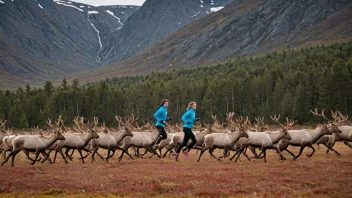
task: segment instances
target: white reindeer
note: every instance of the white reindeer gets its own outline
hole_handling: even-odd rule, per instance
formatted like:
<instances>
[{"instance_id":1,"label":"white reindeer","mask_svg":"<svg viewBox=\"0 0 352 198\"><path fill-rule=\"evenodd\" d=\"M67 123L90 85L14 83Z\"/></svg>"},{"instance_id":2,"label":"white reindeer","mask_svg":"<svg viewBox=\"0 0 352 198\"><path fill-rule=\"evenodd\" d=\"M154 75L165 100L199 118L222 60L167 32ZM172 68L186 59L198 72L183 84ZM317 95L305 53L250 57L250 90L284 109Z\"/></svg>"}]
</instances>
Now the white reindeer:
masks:
<instances>
[{"instance_id":1,"label":"white reindeer","mask_svg":"<svg viewBox=\"0 0 352 198\"><path fill-rule=\"evenodd\" d=\"M322 136L326 135L330 135L334 133L341 133L341 131L335 124L335 122L330 120L325 117L324 113L324 109L323 109L321 114L319 114L317 109L315 109L315 112L311 111L314 115L322 117L330 122L330 124L319 125L316 129L312 130L308 129L294 130L289 130L288 132L292 138L291 140L283 140L279 142L279 146L280 150L281 151L285 150L286 151L293 156L294 161L295 160L299 158L305 147L308 147L312 149L312 153L306 156L310 157L314 154L315 150L313 146L312 145L316 143ZM300 151L299 151L298 155L294 155L292 152L287 149L289 145L293 146L297 146L300 147Z\"/></svg>"},{"instance_id":2,"label":"white reindeer","mask_svg":"<svg viewBox=\"0 0 352 198\"><path fill-rule=\"evenodd\" d=\"M53 135L51 137L37 136L18 136L12 140L13 149L12 151L6 158L2 163L1 166L2 166L8 161L11 156L12 158L12 165L10 166L14 167L14 159L17 154L22 150L24 150L28 152L35 152L35 158L33 162L32 163L33 166L38 159L38 155L41 153L45 156L49 157L45 151L45 150L53 144L58 140L65 140L65 138L61 133L60 131L55 131Z\"/></svg>"}]
</instances>

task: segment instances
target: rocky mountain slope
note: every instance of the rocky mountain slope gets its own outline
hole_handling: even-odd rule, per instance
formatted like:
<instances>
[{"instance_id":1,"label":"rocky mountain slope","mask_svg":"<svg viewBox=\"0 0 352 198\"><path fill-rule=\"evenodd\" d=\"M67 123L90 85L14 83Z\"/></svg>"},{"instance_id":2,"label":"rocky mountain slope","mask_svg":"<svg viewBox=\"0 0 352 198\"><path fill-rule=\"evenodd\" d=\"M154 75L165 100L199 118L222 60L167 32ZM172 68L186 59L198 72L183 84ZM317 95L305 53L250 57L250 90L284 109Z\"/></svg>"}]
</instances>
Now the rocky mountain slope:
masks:
<instances>
[{"instance_id":1,"label":"rocky mountain slope","mask_svg":"<svg viewBox=\"0 0 352 198\"><path fill-rule=\"evenodd\" d=\"M222 8L233 0L147 0L140 9L129 18L122 29L120 34L120 38L113 46L112 51L106 59L105 58L104 64L110 64L133 56L140 53L149 48L162 39L182 28L189 23L205 16L212 12Z\"/></svg>"},{"instance_id":2,"label":"rocky mountain slope","mask_svg":"<svg viewBox=\"0 0 352 198\"><path fill-rule=\"evenodd\" d=\"M12 84L13 81L25 83L28 82L42 81L45 79L54 79L66 75L80 72L99 67L101 66L101 60L109 53L104 49L110 49L112 44L127 18L139 8L135 6L121 7L117 6L95 7L68 1L58 0L0 0L0 41L1 45L0 52L1 87ZM126 15L126 17L119 18L119 16Z\"/></svg>"},{"instance_id":3,"label":"rocky mountain slope","mask_svg":"<svg viewBox=\"0 0 352 198\"><path fill-rule=\"evenodd\" d=\"M301 0L293 1L271 0L262 1L260 0L235 0L223 9L187 25L175 33L162 40L146 51L131 58L111 65L102 69L91 72L81 77L83 79L93 80L119 76L141 74L152 71L161 70L167 70L179 67L187 67L214 63L230 59L240 55L243 56L259 54L274 50L279 50L297 47L307 45L315 45L325 43L340 42L352 40L352 2L348 0L331 1L333 0Z\"/></svg>"}]
</instances>

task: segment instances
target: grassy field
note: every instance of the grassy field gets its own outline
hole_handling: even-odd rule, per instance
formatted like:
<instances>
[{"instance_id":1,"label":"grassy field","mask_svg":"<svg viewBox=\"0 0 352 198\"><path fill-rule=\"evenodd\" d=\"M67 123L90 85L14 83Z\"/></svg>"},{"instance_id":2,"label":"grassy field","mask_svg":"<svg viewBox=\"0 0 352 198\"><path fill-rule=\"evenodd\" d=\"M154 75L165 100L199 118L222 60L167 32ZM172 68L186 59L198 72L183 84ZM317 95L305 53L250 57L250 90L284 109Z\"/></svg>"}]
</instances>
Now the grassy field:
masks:
<instances>
[{"instance_id":1,"label":"grassy field","mask_svg":"<svg viewBox=\"0 0 352 198\"><path fill-rule=\"evenodd\" d=\"M22 153L15 159L15 168L11 168L9 162L0 168L0 197L26 197L30 196L49 197L53 196L62 197L70 196L74 197L99 196L116 197L114 196L143 197L157 196L162 197L185 197L196 196L221 197L225 196L246 197L352 197L352 150L339 142L336 148L343 155L337 156L331 152L328 157L323 153L326 149L319 149L311 159L304 154L310 153L310 149L305 150L301 157L295 161L286 153L283 154L289 159L280 162L274 151L268 151L268 162L264 163L262 159L249 162L243 157L237 163L225 159L219 162L211 158L206 152L202 157L201 162L196 162L198 156L193 150L188 161L184 156L180 156L180 161L175 163L174 158L156 159L137 159L133 160L125 158L119 163L115 155L109 164L97 159L96 163L90 163L90 158L83 166L77 158L66 166L60 156L55 164L38 164L31 166ZM296 154L298 149L292 149ZM220 150L216 155L221 155Z\"/></svg>"}]
</instances>

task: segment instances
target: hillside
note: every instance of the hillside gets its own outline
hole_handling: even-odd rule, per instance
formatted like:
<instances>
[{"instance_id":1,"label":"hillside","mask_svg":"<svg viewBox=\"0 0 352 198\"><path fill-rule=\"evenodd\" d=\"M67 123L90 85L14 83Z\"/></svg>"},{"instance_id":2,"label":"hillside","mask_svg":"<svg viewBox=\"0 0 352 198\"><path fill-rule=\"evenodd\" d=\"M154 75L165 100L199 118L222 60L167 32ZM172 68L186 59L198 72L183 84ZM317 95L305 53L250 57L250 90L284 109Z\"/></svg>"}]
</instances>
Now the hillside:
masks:
<instances>
[{"instance_id":1,"label":"hillside","mask_svg":"<svg viewBox=\"0 0 352 198\"><path fill-rule=\"evenodd\" d=\"M153 46L155 44L162 39L174 33L186 25L207 15L214 11L212 8L221 8L233 0L152 0L147 0L140 9L131 16L126 22L119 35L120 39L115 43L109 56L105 59L104 63L109 64L129 58L142 52Z\"/></svg>"},{"instance_id":2,"label":"hillside","mask_svg":"<svg viewBox=\"0 0 352 198\"><path fill-rule=\"evenodd\" d=\"M129 75L142 74L153 71L159 71L168 70L181 67L190 67L216 63L240 56L246 56L264 53L269 51L296 48L301 46L332 43L352 40L352 4L349 0L333 1L324 0L314 1L287 1L273 0L267 1L253 0L234 1L223 9L187 25L175 33L164 39L146 51L136 56L101 69L90 72L79 77L82 79L91 81L108 78Z\"/></svg>"},{"instance_id":3,"label":"hillside","mask_svg":"<svg viewBox=\"0 0 352 198\"><path fill-rule=\"evenodd\" d=\"M60 0L25 0L21 1L3 0L0 4L0 41L1 45L0 52L0 65L1 75L0 86L10 88L28 82L32 83L41 82L46 79L53 79L67 75L89 70L95 68L101 67L101 61L108 53L106 49L110 49L114 39L122 27L127 17L136 11L140 7L132 6L126 8L115 6L109 7L95 7L68 1ZM117 18L122 15L126 15L126 18ZM113 14L121 12L118 15Z\"/></svg>"}]
</instances>

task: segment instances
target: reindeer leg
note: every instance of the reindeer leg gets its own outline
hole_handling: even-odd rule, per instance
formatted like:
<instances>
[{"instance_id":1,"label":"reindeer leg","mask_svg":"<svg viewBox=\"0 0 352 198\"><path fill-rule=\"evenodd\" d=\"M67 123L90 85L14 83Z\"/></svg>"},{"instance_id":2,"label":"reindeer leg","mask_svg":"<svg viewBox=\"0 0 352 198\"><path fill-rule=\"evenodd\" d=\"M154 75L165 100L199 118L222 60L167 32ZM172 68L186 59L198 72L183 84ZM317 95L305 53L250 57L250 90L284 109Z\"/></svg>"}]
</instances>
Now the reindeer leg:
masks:
<instances>
[{"instance_id":1,"label":"reindeer leg","mask_svg":"<svg viewBox=\"0 0 352 198\"><path fill-rule=\"evenodd\" d=\"M235 162L236 164L241 154L245 153L244 150L241 150L238 154L236 158Z\"/></svg>"},{"instance_id":2,"label":"reindeer leg","mask_svg":"<svg viewBox=\"0 0 352 198\"><path fill-rule=\"evenodd\" d=\"M197 161L198 162L199 162L201 157L205 151L209 149L210 148L203 148L201 151L201 152Z\"/></svg>"},{"instance_id":3,"label":"reindeer leg","mask_svg":"<svg viewBox=\"0 0 352 198\"><path fill-rule=\"evenodd\" d=\"M14 167L14 159L16 155L21 151L19 150L14 152L13 151L12 158L12 162L11 166ZM32 162L35 163L35 161Z\"/></svg>"},{"instance_id":4,"label":"reindeer leg","mask_svg":"<svg viewBox=\"0 0 352 198\"><path fill-rule=\"evenodd\" d=\"M91 152L89 149L83 147L82 150L83 151L87 152L87 154L83 157L84 159L88 157Z\"/></svg>"},{"instance_id":5,"label":"reindeer leg","mask_svg":"<svg viewBox=\"0 0 352 198\"><path fill-rule=\"evenodd\" d=\"M52 164L53 162L51 160L49 155L44 151L42 151L41 153L47 160L48 158L49 163Z\"/></svg>"},{"instance_id":6,"label":"reindeer leg","mask_svg":"<svg viewBox=\"0 0 352 198\"><path fill-rule=\"evenodd\" d=\"M298 155L293 157L294 160L298 159L301 154L306 146L304 145L305 146L301 145L300 150Z\"/></svg>"},{"instance_id":7,"label":"reindeer leg","mask_svg":"<svg viewBox=\"0 0 352 198\"><path fill-rule=\"evenodd\" d=\"M59 149L59 152L66 164L68 164L68 161L67 161L63 152L62 149ZM56 159L56 155L55 153L55 157ZM54 161L55 163L55 158Z\"/></svg>"},{"instance_id":8,"label":"reindeer leg","mask_svg":"<svg viewBox=\"0 0 352 198\"><path fill-rule=\"evenodd\" d=\"M34 165L37 160L40 153L41 152L37 150L35 154L35 159L36 160L32 161L31 165Z\"/></svg>"},{"instance_id":9,"label":"reindeer leg","mask_svg":"<svg viewBox=\"0 0 352 198\"><path fill-rule=\"evenodd\" d=\"M264 162L266 163L267 162L266 159L266 148L262 148L262 151L264 155Z\"/></svg>"},{"instance_id":10,"label":"reindeer leg","mask_svg":"<svg viewBox=\"0 0 352 198\"><path fill-rule=\"evenodd\" d=\"M116 148L111 148L112 154L108 157L111 158L114 156L114 155L116 151Z\"/></svg>"},{"instance_id":11,"label":"reindeer leg","mask_svg":"<svg viewBox=\"0 0 352 198\"><path fill-rule=\"evenodd\" d=\"M342 142L347 146L352 149L352 145L348 142L346 141Z\"/></svg>"},{"instance_id":12,"label":"reindeer leg","mask_svg":"<svg viewBox=\"0 0 352 198\"><path fill-rule=\"evenodd\" d=\"M152 153L153 154L157 155L159 159L160 158L162 157L154 150L149 146L148 146L143 147L147 150L145 151L148 151ZM152 156L153 156L153 155L152 154Z\"/></svg>"},{"instance_id":13,"label":"reindeer leg","mask_svg":"<svg viewBox=\"0 0 352 198\"><path fill-rule=\"evenodd\" d=\"M55 151L54 158L53 162L55 163L57 155L57 153L60 151L56 150Z\"/></svg>"},{"instance_id":14,"label":"reindeer leg","mask_svg":"<svg viewBox=\"0 0 352 198\"><path fill-rule=\"evenodd\" d=\"M307 154L308 157L312 157L315 152L315 150L313 146L312 145L308 145L308 147L312 149L312 153L311 154Z\"/></svg>"},{"instance_id":15,"label":"reindeer leg","mask_svg":"<svg viewBox=\"0 0 352 198\"><path fill-rule=\"evenodd\" d=\"M119 163L122 159L125 152L125 150L123 149L119 158L118 157L118 161ZM127 151L126 153L128 153Z\"/></svg>"},{"instance_id":16,"label":"reindeer leg","mask_svg":"<svg viewBox=\"0 0 352 198\"><path fill-rule=\"evenodd\" d=\"M122 152L119 158L117 159L119 159L118 162L121 161L124 154L125 152L132 160L133 158L128 152L128 150L130 146L124 147L126 148L122 148L119 146L115 147L120 150L122 150Z\"/></svg>"},{"instance_id":17,"label":"reindeer leg","mask_svg":"<svg viewBox=\"0 0 352 198\"><path fill-rule=\"evenodd\" d=\"M100 147L95 147L97 148L93 148L93 152L91 158L91 162L92 164L95 160L94 156L97 152L99 148Z\"/></svg>"},{"instance_id":18,"label":"reindeer leg","mask_svg":"<svg viewBox=\"0 0 352 198\"><path fill-rule=\"evenodd\" d=\"M241 153L247 158L247 160L251 162L250 158L248 156L245 152Z\"/></svg>"},{"instance_id":19,"label":"reindeer leg","mask_svg":"<svg viewBox=\"0 0 352 198\"><path fill-rule=\"evenodd\" d=\"M172 149L167 149L163 156L164 159L166 157L167 153L171 152Z\"/></svg>"},{"instance_id":20,"label":"reindeer leg","mask_svg":"<svg viewBox=\"0 0 352 198\"><path fill-rule=\"evenodd\" d=\"M335 152L336 155L340 156L341 154L337 151L332 148L332 145L330 148L325 142L323 145L328 148L328 149L326 153L327 155L329 150L330 150L334 152Z\"/></svg>"},{"instance_id":21,"label":"reindeer leg","mask_svg":"<svg viewBox=\"0 0 352 198\"><path fill-rule=\"evenodd\" d=\"M256 152L254 147L251 147L249 148L253 154L255 159L259 159L260 158L260 154L258 157L258 154ZM245 152L246 154L246 149ZM262 150L262 152L263 152L263 151Z\"/></svg>"},{"instance_id":22,"label":"reindeer leg","mask_svg":"<svg viewBox=\"0 0 352 198\"><path fill-rule=\"evenodd\" d=\"M78 150L78 151L81 157L82 162L84 165L84 159L82 155L82 151L79 147Z\"/></svg>"},{"instance_id":23,"label":"reindeer leg","mask_svg":"<svg viewBox=\"0 0 352 198\"><path fill-rule=\"evenodd\" d=\"M146 148L143 154L139 154L139 150L138 153L141 157L142 156L146 155L148 152L148 150ZM139 148L138 147L138 149L139 149ZM149 152L150 152L150 151L149 150Z\"/></svg>"},{"instance_id":24,"label":"reindeer leg","mask_svg":"<svg viewBox=\"0 0 352 198\"><path fill-rule=\"evenodd\" d=\"M219 162L221 158L224 158L229 155L226 154L228 153L228 149L226 148L224 148L223 155L224 156L220 156L217 158Z\"/></svg>"},{"instance_id":25,"label":"reindeer leg","mask_svg":"<svg viewBox=\"0 0 352 198\"><path fill-rule=\"evenodd\" d=\"M275 146L274 148L279 155L281 160L286 160L286 159L282 154L279 149Z\"/></svg>"},{"instance_id":26,"label":"reindeer leg","mask_svg":"<svg viewBox=\"0 0 352 198\"><path fill-rule=\"evenodd\" d=\"M240 151L236 151L236 152L230 159L231 162L239 152Z\"/></svg>"},{"instance_id":27,"label":"reindeer leg","mask_svg":"<svg viewBox=\"0 0 352 198\"><path fill-rule=\"evenodd\" d=\"M74 150L72 152L70 156L69 153L70 149L66 148L65 154L67 158L68 156L68 158L71 162L73 159L72 157Z\"/></svg>"},{"instance_id":28,"label":"reindeer leg","mask_svg":"<svg viewBox=\"0 0 352 198\"><path fill-rule=\"evenodd\" d=\"M50 156L51 152L55 149L50 149L52 150L49 150L48 154L47 152L48 156L49 157L46 157L40 162L43 163L48 160L49 162L53 163L50 158ZM54 157L54 161L55 163L55 159Z\"/></svg>"},{"instance_id":29,"label":"reindeer leg","mask_svg":"<svg viewBox=\"0 0 352 198\"><path fill-rule=\"evenodd\" d=\"M123 152L122 153L121 155L119 158L119 161L121 161L123 154L126 153L131 159L135 159L132 157L133 156L128 153L128 148L126 149L119 146L115 147Z\"/></svg>"},{"instance_id":30,"label":"reindeer leg","mask_svg":"<svg viewBox=\"0 0 352 198\"><path fill-rule=\"evenodd\" d=\"M162 154L162 149L159 148L158 151L159 149L160 156L164 156Z\"/></svg>"},{"instance_id":31,"label":"reindeer leg","mask_svg":"<svg viewBox=\"0 0 352 198\"><path fill-rule=\"evenodd\" d=\"M226 150L226 153L224 157L225 158L229 156L230 156L230 151L228 147Z\"/></svg>"},{"instance_id":32,"label":"reindeer leg","mask_svg":"<svg viewBox=\"0 0 352 198\"><path fill-rule=\"evenodd\" d=\"M208 153L209 151L209 153L213 158L218 160L219 162L219 160L213 153L213 152L215 149L216 148L212 148L210 149L209 149Z\"/></svg>"},{"instance_id":33,"label":"reindeer leg","mask_svg":"<svg viewBox=\"0 0 352 198\"><path fill-rule=\"evenodd\" d=\"M285 147L284 151L288 152L288 153L294 157L296 156L290 151L286 148Z\"/></svg>"},{"instance_id":34,"label":"reindeer leg","mask_svg":"<svg viewBox=\"0 0 352 198\"><path fill-rule=\"evenodd\" d=\"M12 156L15 152L16 151L11 151L9 155L7 155L7 156L4 160L1 165L2 166L8 161L11 156L12 158ZM12 168L13 166L13 159L12 161ZM18 150L17 153L19 152Z\"/></svg>"},{"instance_id":35,"label":"reindeer leg","mask_svg":"<svg viewBox=\"0 0 352 198\"><path fill-rule=\"evenodd\" d=\"M33 162L35 160L31 158L28 151L24 150L22 151L26 154L27 158L28 159ZM39 157L38 161L39 161L42 159Z\"/></svg>"},{"instance_id":36,"label":"reindeer leg","mask_svg":"<svg viewBox=\"0 0 352 198\"><path fill-rule=\"evenodd\" d=\"M134 155L135 157L139 157L139 148L133 147L132 148L134 151Z\"/></svg>"},{"instance_id":37,"label":"reindeer leg","mask_svg":"<svg viewBox=\"0 0 352 198\"><path fill-rule=\"evenodd\" d=\"M72 149L72 151L70 155L70 158L73 159L73 157L72 157L74 153L75 149ZM68 150L70 150L69 148Z\"/></svg>"},{"instance_id":38,"label":"reindeer leg","mask_svg":"<svg viewBox=\"0 0 352 198\"><path fill-rule=\"evenodd\" d=\"M6 157L6 154L7 150L4 150L3 153L3 158L5 161Z\"/></svg>"},{"instance_id":39,"label":"reindeer leg","mask_svg":"<svg viewBox=\"0 0 352 198\"><path fill-rule=\"evenodd\" d=\"M108 161L110 157L110 155L111 149L108 149L108 153L106 159L107 164L109 161Z\"/></svg>"}]
</instances>

